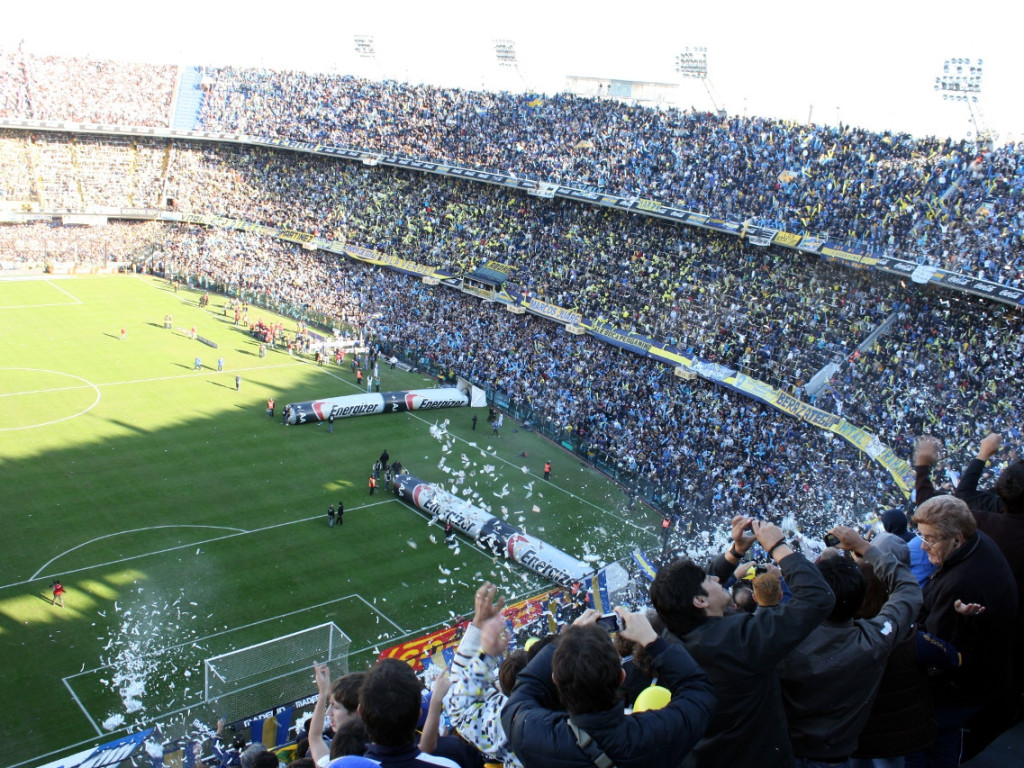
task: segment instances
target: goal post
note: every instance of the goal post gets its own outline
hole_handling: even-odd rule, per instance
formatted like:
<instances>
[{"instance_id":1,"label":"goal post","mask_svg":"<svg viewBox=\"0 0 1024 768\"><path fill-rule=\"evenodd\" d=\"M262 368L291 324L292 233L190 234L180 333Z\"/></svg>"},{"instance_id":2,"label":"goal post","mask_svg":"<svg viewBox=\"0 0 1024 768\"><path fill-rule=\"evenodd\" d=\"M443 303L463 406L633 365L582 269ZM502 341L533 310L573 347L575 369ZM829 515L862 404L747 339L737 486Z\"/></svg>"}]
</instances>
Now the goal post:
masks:
<instances>
[{"instance_id":1,"label":"goal post","mask_svg":"<svg viewBox=\"0 0 1024 768\"><path fill-rule=\"evenodd\" d=\"M216 704L220 712L228 718L251 714L306 695L314 688L313 663L329 663L333 678L347 673L351 640L335 623L330 622L204 659L204 698L207 703Z\"/></svg>"}]
</instances>

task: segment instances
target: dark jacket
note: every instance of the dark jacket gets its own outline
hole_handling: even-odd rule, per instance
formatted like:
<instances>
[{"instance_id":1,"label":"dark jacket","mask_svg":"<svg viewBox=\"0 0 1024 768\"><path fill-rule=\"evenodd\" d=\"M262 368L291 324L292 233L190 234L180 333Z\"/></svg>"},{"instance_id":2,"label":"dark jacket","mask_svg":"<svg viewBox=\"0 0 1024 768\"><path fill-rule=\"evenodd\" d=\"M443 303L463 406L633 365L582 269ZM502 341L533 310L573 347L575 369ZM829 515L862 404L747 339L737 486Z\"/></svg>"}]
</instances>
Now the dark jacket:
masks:
<instances>
[{"instance_id":1,"label":"dark jacket","mask_svg":"<svg viewBox=\"0 0 1024 768\"><path fill-rule=\"evenodd\" d=\"M954 494L966 502L973 513L981 512L993 514L1006 513L1019 513L1024 512L1021 508L1010 509L1001 497L993 491L979 491L977 487L986 465L984 460L976 458L971 460L963 472Z\"/></svg>"},{"instance_id":2,"label":"dark jacket","mask_svg":"<svg viewBox=\"0 0 1024 768\"><path fill-rule=\"evenodd\" d=\"M1002 499L993 492L977 491L977 485L985 466L983 461L974 458L969 464L962 476L955 495L966 502L974 515L979 529L993 540L1005 557L1013 573L1018 592L1018 633L1024 626L1024 513L1020 510L1005 505Z\"/></svg>"},{"instance_id":3,"label":"dark jacket","mask_svg":"<svg viewBox=\"0 0 1024 768\"><path fill-rule=\"evenodd\" d=\"M962 657L960 669L932 673L930 681L936 705L942 707L977 706L1001 693L1011 676L1010 654L1015 639L1012 632L1018 604L1017 588L1007 561L991 538L979 530L964 542L929 578L923 587L924 601L920 621L926 631L953 644ZM956 600L984 605L985 613L974 617L963 617L953 608Z\"/></svg>"},{"instance_id":4,"label":"dark jacket","mask_svg":"<svg viewBox=\"0 0 1024 768\"><path fill-rule=\"evenodd\" d=\"M790 766L793 760L776 667L830 612L834 603L834 595L816 567L799 554L791 554L780 562L783 577L792 590L792 598L774 610L712 618L680 638L687 649L708 674L718 699L718 708L704 737L693 750L693 764L699 768L750 766L765 768ZM712 566L711 573L718 575L733 568L722 557Z\"/></svg>"},{"instance_id":5,"label":"dark jacket","mask_svg":"<svg viewBox=\"0 0 1024 768\"><path fill-rule=\"evenodd\" d=\"M842 762L853 752L880 685L887 658L894 647L912 636L914 622L922 606L921 590L909 568L878 547L869 547L865 558L889 592L888 600L875 617L838 623L825 620L778 665L790 737L795 755L806 759L827 762Z\"/></svg>"},{"instance_id":6,"label":"dark jacket","mask_svg":"<svg viewBox=\"0 0 1024 768\"><path fill-rule=\"evenodd\" d=\"M934 707L930 696L926 676L917 663L913 638L897 646L887 660L879 689L868 719L860 733L853 756L863 758L891 758L908 755L926 748L935 741Z\"/></svg>"},{"instance_id":7,"label":"dark jacket","mask_svg":"<svg viewBox=\"0 0 1024 768\"><path fill-rule=\"evenodd\" d=\"M915 508L934 496L944 494L944 491L940 492L935 489L934 484L931 477L932 465L925 464L914 466L915 476L914 504Z\"/></svg>"},{"instance_id":8,"label":"dark jacket","mask_svg":"<svg viewBox=\"0 0 1024 768\"><path fill-rule=\"evenodd\" d=\"M575 715L573 719L577 726L587 732L618 768L674 767L679 765L704 731L716 702L706 675L684 649L660 639L646 648L653 661L659 684L672 692L672 701L663 709L626 715L621 702L603 712ZM519 675L515 686L502 710L501 719L511 747L526 768L595 768L592 760L579 746L568 724L569 714L562 710L550 708L556 696L552 675L553 644L540 652Z\"/></svg>"}]
</instances>

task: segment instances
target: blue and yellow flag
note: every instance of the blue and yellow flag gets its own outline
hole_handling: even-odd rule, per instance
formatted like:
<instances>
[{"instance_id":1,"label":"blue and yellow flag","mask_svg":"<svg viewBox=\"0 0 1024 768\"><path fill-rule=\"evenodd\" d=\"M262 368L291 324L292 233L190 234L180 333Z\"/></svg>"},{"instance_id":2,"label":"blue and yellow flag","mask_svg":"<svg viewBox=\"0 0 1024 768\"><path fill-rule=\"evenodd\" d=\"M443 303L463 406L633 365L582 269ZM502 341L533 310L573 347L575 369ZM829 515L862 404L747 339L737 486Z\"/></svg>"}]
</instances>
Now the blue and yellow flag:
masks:
<instances>
[{"instance_id":1,"label":"blue and yellow flag","mask_svg":"<svg viewBox=\"0 0 1024 768\"><path fill-rule=\"evenodd\" d=\"M653 582L658 569L644 554L639 548L635 548L632 553L632 557L639 567L641 571L648 580Z\"/></svg>"}]
</instances>

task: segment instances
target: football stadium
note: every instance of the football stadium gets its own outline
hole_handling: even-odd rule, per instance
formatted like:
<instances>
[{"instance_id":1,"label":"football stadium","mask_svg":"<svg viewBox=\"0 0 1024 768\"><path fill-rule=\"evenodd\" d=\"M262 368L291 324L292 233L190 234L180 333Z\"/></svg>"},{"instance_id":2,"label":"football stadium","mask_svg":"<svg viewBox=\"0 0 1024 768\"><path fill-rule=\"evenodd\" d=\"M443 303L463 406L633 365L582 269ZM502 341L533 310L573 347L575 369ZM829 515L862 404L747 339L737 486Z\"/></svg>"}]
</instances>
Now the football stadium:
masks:
<instances>
[{"instance_id":1,"label":"football stadium","mask_svg":"<svg viewBox=\"0 0 1024 768\"><path fill-rule=\"evenodd\" d=\"M5 555L0 561L0 717L5 767L197 766L543 765L1005 766L1024 765L1024 464L1021 460L1024 339L1024 152L973 117L971 138L920 136L671 105L659 83L578 78L562 93L443 87L382 78L259 67L155 64L16 47L0 52L0 419ZM948 60L935 88L957 95L981 93L981 61ZM686 49L675 70L714 94L704 49ZM513 42L495 41L499 64L516 63Z\"/></svg>"}]
</instances>

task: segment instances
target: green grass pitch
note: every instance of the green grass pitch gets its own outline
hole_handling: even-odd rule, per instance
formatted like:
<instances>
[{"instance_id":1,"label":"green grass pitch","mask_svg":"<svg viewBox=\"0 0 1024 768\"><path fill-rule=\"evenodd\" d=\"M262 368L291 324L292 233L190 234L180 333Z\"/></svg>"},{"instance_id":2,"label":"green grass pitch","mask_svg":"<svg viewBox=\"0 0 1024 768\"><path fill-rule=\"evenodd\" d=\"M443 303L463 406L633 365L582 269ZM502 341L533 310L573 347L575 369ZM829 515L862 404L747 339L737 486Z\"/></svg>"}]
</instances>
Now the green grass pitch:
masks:
<instances>
[{"instance_id":1,"label":"green grass pitch","mask_svg":"<svg viewBox=\"0 0 1024 768\"><path fill-rule=\"evenodd\" d=\"M264 415L268 396L284 403L358 392L349 368L325 367L277 350L260 359L256 342L222 314L221 296L200 310L195 292L174 290L163 280L125 276L0 281L0 505L4 544L0 567L0 721L7 736L3 765L32 764L109 740L134 723L159 721L172 711L202 717L202 658L333 620L352 640L352 666L370 662L379 650L471 612L475 588L483 577L499 582L508 597L529 595L546 587L542 579L461 542L457 551L445 546L440 530L381 488L372 498L366 486L372 463L385 448L416 476L479 495L479 502L574 556L608 561L626 558L632 546L657 546L658 515L640 506L628 513L621 489L570 455L507 419L503 437L493 437L481 411L477 431L470 431L471 410L459 409L339 420L330 435L325 426L286 427ZM432 386L427 376L382 369L384 391ZM327 528L326 506L341 499L346 507L343 527ZM49 584L58 576L67 587L64 609L51 605ZM430 435L430 424L449 418L450 446ZM130 672L144 683L127 696L117 682ZM220 346L213 350L181 332L191 327ZM541 479L546 459L555 465L550 484ZM251 307L250 321L273 315ZM172 313L174 330L163 329L164 315ZM205 367L193 372L197 354Z\"/></svg>"}]
</instances>

